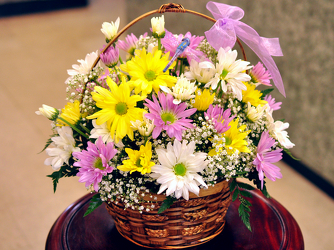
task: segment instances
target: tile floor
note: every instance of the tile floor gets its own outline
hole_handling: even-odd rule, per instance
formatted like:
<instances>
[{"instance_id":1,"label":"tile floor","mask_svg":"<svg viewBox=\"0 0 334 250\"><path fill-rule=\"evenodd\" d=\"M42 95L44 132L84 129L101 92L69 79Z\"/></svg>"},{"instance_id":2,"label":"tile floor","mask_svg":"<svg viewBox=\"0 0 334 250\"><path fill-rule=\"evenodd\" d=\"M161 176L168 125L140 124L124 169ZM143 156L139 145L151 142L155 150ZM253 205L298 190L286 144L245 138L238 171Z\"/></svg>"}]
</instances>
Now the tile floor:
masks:
<instances>
[{"instance_id":1,"label":"tile floor","mask_svg":"<svg viewBox=\"0 0 334 250\"><path fill-rule=\"evenodd\" d=\"M0 19L0 118L0 136L1 140L0 149L0 194L1 198L0 215L0 250L14 250L43 249L49 229L58 216L67 206L86 193L85 187L74 178L61 180L57 192L53 193L51 179L44 177L52 172L51 168L43 165L45 154L38 154L50 134L49 123L44 117L39 117L34 113L43 103L56 107L63 107L65 100L65 87L64 82L67 77L66 70L79 59L85 58L86 53L99 49L104 38L100 32L101 22L115 20L118 15L124 21L126 13L123 1L112 1L94 0L88 8L75 9L14 17ZM319 190L285 164L280 162L284 179L269 183L268 188L272 196L287 208L300 225L307 250L328 250L333 249L334 201ZM121 21L121 26L126 24Z\"/></svg>"}]
</instances>

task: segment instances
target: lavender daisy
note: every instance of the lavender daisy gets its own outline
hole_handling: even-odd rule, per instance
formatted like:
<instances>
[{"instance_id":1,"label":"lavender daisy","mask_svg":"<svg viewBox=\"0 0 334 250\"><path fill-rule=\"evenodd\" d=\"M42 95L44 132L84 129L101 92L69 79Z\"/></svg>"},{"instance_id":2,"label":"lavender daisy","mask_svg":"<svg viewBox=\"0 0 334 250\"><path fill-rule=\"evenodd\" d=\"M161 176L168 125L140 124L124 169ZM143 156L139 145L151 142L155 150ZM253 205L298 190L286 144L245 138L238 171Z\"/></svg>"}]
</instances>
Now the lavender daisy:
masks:
<instances>
[{"instance_id":1,"label":"lavender daisy","mask_svg":"<svg viewBox=\"0 0 334 250\"><path fill-rule=\"evenodd\" d=\"M198 62L200 62L201 58L206 56L205 55L202 51L196 49L200 43L204 38L204 36L192 36L190 32L188 32L184 35L180 34L177 38L170 32L166 30L165 31L165 36L161 41L161 42L164 47L166 52L170 51L170 56L172 57L175 53L178 46L181 43L182 39L186 37L190 39L190 44L184 51L180 56L180 57L184 58L186 57L190 65L191 60L193 59L197 61Z\"/></svg>"},{"instance_id":2,"label":"lavender daisy","mask_svg":"<svg viewBox=\"0 0 334 250\"><path fill-rule=\"evenodd\" d=\"M114 143L110 142L106 145L103 141L101 137L99 137L95 144L88 142L87 150L82 150L82 152L73 152L73 156L79 160L72 165L80 167L77 176L79 176L79 182L86 182L87 189L93 183L94 190L97 191L99 190L98 183L100 183L103 176L107 174L112 172L114 168L109 165L109 161L114 157L117 151L114 147Z\"/></svg>"},{"instance_id":3,"label":"lavender daisy","mask_svg":"<svg viewBox=\"0 0 334 250\"><path fill-rule=\"evenodd\" d=\"M204 113L206 118L212 120L214 124L214 126L218 133L223 133L227 131L230 128L229 123L235 118L235 114L234 116L231 116L231 110L229 109L224 110L223 108L216 106L214 106L211 104L208 109L207 112Z\"/></svg>"},{"instance_id":4,"label":"lavender daisy","mask_svg":"<svg viewBox=\"0 0 334 250\"><path fill-rule=\"evenodd\" d=\"M257 155L253 162L254 166L255 165L258 172L259 179L261 180L261 190L263 187L264 174L267 175L265 176L274 182L277 177L278 179L282 178L282 175L279 168L271 163L273 163L279 162L282 158L282 152L281 154L282 149L277 149L272 151L268 151L270 150L272 146L276 145L277 142L272 138L269 135L268 131L264 131L261 135L261 137L259 143L257 147Z\"/></svg>"},{"instance_id":5,"label":"lavender daisy","mask_svg":"<svg viewBox=\"0 0 334 250\"><path fill-rule=\"evenodd\" d=\"M264 100L268 102L269 107L269 111L271 112L275 110L279 110L281 107L279 106L283 103L281 102L275 102L275 98L274 98L270 95L266 95L264 98Z\"/></svg>"},{"instance_id":6,"label":"lavender daisy","mask_svg":"<svg viewBox=\"0 0 334 250\"><path fill-rule=\"evenodd\" d=\"M261 62L258 62L253 68L250 72L251 80L251 81L257 85L262 84L268 86L272 86L270 83L270 79L272 79L272 78L269 72L266 70Z\"/></svg>"},{"instance_id":7,"label":"lavender daisy","mask_svg":"<svg viewBox=\"0 0 334 250\"><path fill-rule=\"evenodd\" d=\"M148 103L143 104L149 108L149 113L145 114L145 117L151 120L154 120L155 127L153 131L152 136L154 139L158 137L163 129L165 130L170 138L176 137L175 138L180 141L182 140L182 132L188 128L193 128L193 125L191 124L192 120L185 118L190 116L195 113L197 109L194 108L186 110L188 104L184 103L178 104L178 105L173 103L174 97L170 94L165 95L159 91L158 95L159 101L157 99L154 94L153 96L152 94L153 102L148 99L144 100Z\"/></svg>"},{"instance_id":8,"label":"lavender daisy","mask_svg":"<svg viewBox=\"0 0 334 250\"><path fill-rule=\"evenodd\" d=\"M113 67L117 65L119 57L119 49L112 46L110 46L105 52L100 54L101 61L108 67L112 68Z\"/></svg>"},{"instance_id":9,"label":"lavender daisy","mask_svg":"<svg viewBox=\"0 0 334 250\"><path fill-rule=\"evenodd\" d=\"M126 36L125 41L121 40L120 39L117 43L117 47L118 47L123 50L129 53L128 59L129 58L133 56L134 56L135 48L136 50L136 45L138 41L138 39L132 32L131 34ZM147 33L146 33L142 36L145 37L147 36Z\"/></svg>"}]
</instances>

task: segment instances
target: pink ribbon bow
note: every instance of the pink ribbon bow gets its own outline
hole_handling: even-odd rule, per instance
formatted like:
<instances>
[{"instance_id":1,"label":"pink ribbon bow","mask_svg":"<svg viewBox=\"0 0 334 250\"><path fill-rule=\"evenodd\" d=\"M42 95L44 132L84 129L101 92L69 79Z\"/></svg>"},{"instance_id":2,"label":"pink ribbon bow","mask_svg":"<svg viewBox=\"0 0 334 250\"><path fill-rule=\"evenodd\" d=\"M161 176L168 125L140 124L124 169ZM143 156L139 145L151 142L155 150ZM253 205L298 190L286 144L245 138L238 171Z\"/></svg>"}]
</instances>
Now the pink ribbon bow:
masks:
<instances>
[{"instance_id":1,"label":"pink ribbon bow","mask_svg":"<svg viewBox=\"0 0 334 250\"><path fill-rule=\"evenodd\" d=\"M248 46L252 49L264 64L270 73L274 83L277 88L284 97L286 96L282 79L279 71L272 57L273 56L283 56L280 46L278 38L268 38L260 37L258 33L251 27L240 21L239 21L244 15L244 11L239 7L213 2L211 1L207 3L206 7L212 14L217 21L211 28L210 30L205 32L206 37L211 46L218 51L221 48L233 48L236 41L236 37L238 37Z\"/></svg>"}]
</instances>

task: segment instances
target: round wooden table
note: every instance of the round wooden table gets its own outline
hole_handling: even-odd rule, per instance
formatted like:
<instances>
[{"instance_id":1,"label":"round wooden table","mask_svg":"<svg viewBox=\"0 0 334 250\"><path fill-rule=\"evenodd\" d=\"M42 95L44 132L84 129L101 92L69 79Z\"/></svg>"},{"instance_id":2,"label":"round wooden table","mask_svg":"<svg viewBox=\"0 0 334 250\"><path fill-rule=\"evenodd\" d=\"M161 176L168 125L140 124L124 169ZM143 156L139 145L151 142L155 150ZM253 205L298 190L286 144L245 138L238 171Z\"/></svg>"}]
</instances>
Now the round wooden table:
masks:
<instances>
[{"instance_id":1,"label":"round wooden table","mask_svg":"<svg viewBox=\"0 0 334 250\"><path fill-rule=\"evenodd\" d=\"M248 200L252 203L252 210L250 218L252 230L252 233L245 227L238 215L238 201L232 202L226 216L226 224L223 232L212 240L204 244L186 249L193 250L222 250L227 249L232 250L236 249L277 250L300 250L304 249L304 244L302 235L299 227L295 220L287 210L273 198L269 199L265 198L259 190L251 191L253 198ZM83 197L71 205L61 214L52 227L47 238L46 247L47 250L86 250L90 249L101 250L105 249L120 250L141 250L146 249L136 245L125 239L117 232L113 220L106 210L104 205L101 206L88 216L83 217L90 200L94 194L88 194Z\"/></svg>"}]
</instances>

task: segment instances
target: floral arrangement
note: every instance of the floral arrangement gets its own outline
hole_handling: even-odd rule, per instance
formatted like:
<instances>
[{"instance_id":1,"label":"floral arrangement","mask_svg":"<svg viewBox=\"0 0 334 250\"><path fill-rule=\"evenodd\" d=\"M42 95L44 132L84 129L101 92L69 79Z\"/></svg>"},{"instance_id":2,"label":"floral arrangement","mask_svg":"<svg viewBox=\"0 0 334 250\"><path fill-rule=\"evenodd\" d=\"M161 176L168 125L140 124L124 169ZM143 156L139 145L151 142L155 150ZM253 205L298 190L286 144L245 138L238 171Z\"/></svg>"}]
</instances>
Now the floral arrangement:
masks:
<instances>
[{"instance_id":1,"label":"floral arrangement","mask_svg":"<svg viewBox=\"0 0 334 250\"><path fill-rule=\"evenodd\" d=\"M288 123L273 118L273 111L280 109L281 102L277 102L269 93L274 89L270 87L271 73L259 62L253 66L248 62L237 58L237 51L226 47L213 48L209 39L189 33L176 35L164 28L164 16L152 18L152 35L145 34L138 37L132 34L108 47L89 54L68 72L69 77L66 81L67 103L61 110L45 105L36 112L51 120L53 134L44 148L48 157L45 161L45 165L51 165L54 171L51 175L55 192L60 177L79 176L79 182L85 183L86 188L96 193L86 214L90 213L103 202L123 201L127 208L148 211L155 206L154 200L146 207L141 204L141 196L146 193L167 195L166 204L159 212L161 212L177 199L189 200L189 192L199 195L200 189L206 188L224 180L232 180L230 187L234 200L240 199L239 213L246 226L250 229L249 218L250 202L243 198L251 196L247 190L254 188L244 183L235 182L235 179L241 177L251 180L267 196L265 177L273 181L282 177L279 168L273 164L282 158L282 153L295 145L290 141L286 131ZM102 23L102 30L108 44L117 34L120 22L119 17L116 22ZM121 59L120 50L126 51L126 58ZM257 90L258 85L265 86L264 90Z\"/></svg>"}]
</instances>

